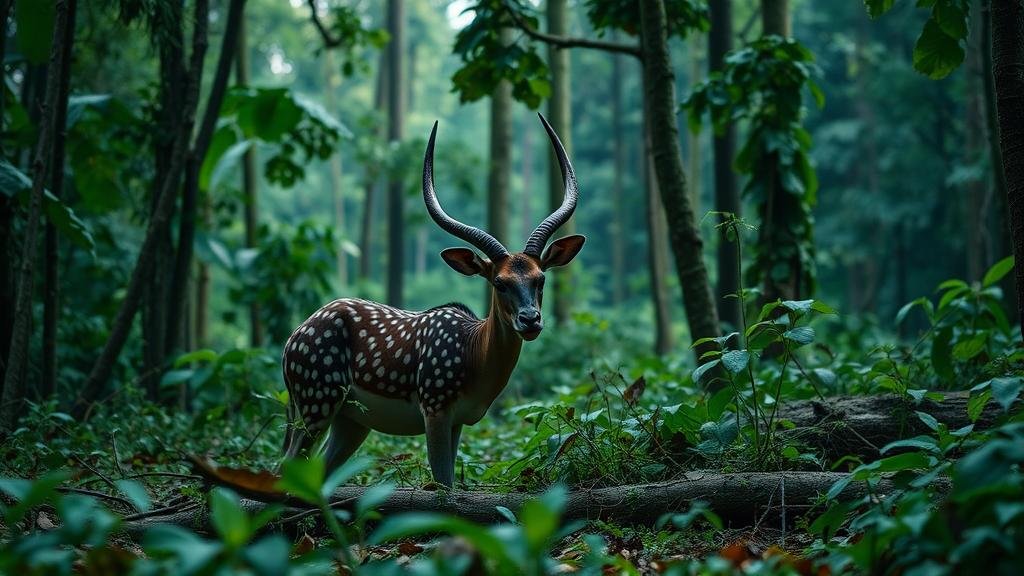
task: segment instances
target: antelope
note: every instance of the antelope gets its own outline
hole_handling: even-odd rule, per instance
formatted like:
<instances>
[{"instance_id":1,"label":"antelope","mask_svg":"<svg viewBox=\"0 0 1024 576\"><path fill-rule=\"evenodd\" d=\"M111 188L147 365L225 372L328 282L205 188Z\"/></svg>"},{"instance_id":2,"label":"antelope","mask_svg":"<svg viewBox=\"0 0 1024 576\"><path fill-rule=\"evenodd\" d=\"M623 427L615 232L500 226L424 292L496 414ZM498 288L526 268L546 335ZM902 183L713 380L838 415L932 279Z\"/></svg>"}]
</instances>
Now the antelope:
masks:
<instances>
[{"instance_id":1,"label":"antelope","mask_svg":"<svg viewBox=\"0 0 1024 576\"><path fill-rule=\"evenodd\" d=\"M544 328L541 313L545 270L568 264L580 251L586 239L581 235L565 236L546 246L550 237L575 211L578 195L575 173L560 140L544 116L539 115L561 167L565 194L560 207L543 220L530 236L523 251L512 254L488 232L453 219L442 208L434 191L433 162L437 122L430 133L423 164L422 194L429 215L440 228L478 249L484 257L465 247L447 248L439 254L449 267L466 276L481 276L491 285L488 317L479 320L464 304L450 303L416 313L361 299L342 298L325 305L303 322L286 341L283 357L283 371L288 394L285 458L292 458L309 450L329 427L324 456L329 472L350 458L372 430L391 435L426 435L427 459L435 483L449 488L453 487L455 463L462 427L478 423L507 384L519 357L523 341L534 341Z\"/></svg>"}]
</instances>

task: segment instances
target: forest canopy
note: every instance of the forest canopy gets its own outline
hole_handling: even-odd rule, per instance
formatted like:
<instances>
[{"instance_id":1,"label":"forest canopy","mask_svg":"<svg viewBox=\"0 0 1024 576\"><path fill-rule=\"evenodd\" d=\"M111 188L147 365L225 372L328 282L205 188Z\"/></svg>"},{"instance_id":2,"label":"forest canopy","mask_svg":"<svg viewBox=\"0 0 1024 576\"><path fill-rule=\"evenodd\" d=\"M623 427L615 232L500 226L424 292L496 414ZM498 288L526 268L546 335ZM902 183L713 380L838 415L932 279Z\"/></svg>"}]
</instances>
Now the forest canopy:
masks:
<instances>
[{"instance_id":1,"label":"forest canopy","mask_svg":"<svg viewBox=\"0 0 1024 576\"><path fill-rule=\"evenodd\" d=\"M1024 411L1024 72L1024 0L816 1L794 0L0 0L0 574L334 574L932 574L1009 573L1024 560Z\"/></svg>"}]
</instances>

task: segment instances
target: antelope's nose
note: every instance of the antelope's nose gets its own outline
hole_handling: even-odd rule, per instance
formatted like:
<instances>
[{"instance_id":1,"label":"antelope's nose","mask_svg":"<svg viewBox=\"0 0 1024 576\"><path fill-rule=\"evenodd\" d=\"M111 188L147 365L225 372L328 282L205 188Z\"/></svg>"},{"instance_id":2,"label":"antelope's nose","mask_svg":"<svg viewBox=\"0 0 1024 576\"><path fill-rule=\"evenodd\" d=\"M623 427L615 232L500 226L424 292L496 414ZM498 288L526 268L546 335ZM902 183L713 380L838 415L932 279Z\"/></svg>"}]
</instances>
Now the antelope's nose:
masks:
<instances>
[{"instance_id":1,"label":"antelope's nose","mask_svg":"<svg viewBox=\"0 0 1024 576\"><path fill-rule=\"evenodd\" d=\"M518 312L517 317L520 323L527 326L534 325L540 322L541 314L539 310L535 309L528 309L526 310L522 310Z\"/></svg>"}]
</instances>

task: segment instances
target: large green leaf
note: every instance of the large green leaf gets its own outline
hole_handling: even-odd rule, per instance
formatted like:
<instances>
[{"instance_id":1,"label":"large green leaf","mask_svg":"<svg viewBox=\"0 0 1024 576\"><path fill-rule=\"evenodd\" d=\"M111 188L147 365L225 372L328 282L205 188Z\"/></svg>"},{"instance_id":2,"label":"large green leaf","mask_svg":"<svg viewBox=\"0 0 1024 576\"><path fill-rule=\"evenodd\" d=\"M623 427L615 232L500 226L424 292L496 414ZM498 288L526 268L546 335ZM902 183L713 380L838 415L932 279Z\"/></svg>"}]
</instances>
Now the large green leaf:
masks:
<instances>
[{"instance_id":1,"label":"large green leaf","mask_svg":"<svg viewBox=\"0 0 1024 576\"><path fill-rule=\"evenodd\" d=\"M963 62L965 53L960 41L946 33L934 17L927 21L922 32L915 45L913 52L913 65L916 70L934 79L940 79L945 77L954 70Z\"/></svg>"},{"instance_id":2,"label":"large green leaf","mask_svg":"<svg viewBox=\"0 0 1024 576\"><path fill-rule=\"evenodd\" d=\"M56 227L59 233L75 244L87 250L90 254L94 255L95 242L88 227L75 213L72 209L47 190L44 190L43 203L42 207L44 216ZM5 159L0 158L0 192L10 197L15 197L24 205L29 204L32 183L29 178Z\"/></svg>"},{"instance_id":3,"label":"large green leaf","mask_svg":"<svg viewBox=\"0 0 1024 576\"><path fill-rule=\"evenodd\" d=\"M18 48L29 61L34 64L42 64L47 62L51 52L55 14L55 2L51 0L16 0L15 7L15 17L17 33L16 39Z\"/></svg>"},{"instance_id":4,"label":"large green leaf","mask_svg":"<svg viewBox=\"0 0 1024 576\"><path fill-rule=\"evenodd\" d=\"M1008 273L1013 269L1015 260L1013 254L995 263L985 274L983 280L983 287L989 287L1000 281Z\"/></svg>"}]
</instances>

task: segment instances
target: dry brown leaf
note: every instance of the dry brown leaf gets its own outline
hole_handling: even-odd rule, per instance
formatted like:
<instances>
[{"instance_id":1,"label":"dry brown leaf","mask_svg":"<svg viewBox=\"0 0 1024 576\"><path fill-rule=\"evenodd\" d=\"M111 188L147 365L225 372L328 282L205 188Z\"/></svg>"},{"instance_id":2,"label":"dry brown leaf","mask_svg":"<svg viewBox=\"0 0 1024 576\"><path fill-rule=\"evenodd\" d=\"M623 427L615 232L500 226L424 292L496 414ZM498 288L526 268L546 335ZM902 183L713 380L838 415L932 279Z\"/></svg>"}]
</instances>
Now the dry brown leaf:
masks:
<instances>
[{"instance_id":1,"label":"dry brown leaf","mask_svg":"<svg viewBox=\"0 0 1024 576\"><path fill-rule=\"evenodd\" d=\"M314 550L316 546L315 540L307 533L304 533L295 544L292 550L293 555L300 556L308 553Z\"/></svg>"},{"instance_id":2,"label":"dry brown leaf","mask_svg":"<svg viewBox=\"0 0 1024 576\"><path fill-rule=\"evenodd\" d=\"M754 558L747 544L742 541L736 541L724 547L719 551L719 555L728 560L736 567L740 567L746 562Z\"/></svg>"},{"instance_id":3,"label":"dry brown leaf","mask_svg":"<svg viewBox=\"0 0 1024 576\"><path fill-rule=\"evenodd\" d=\"M195 471L211 483L230 488L242 495L263 501L282 501L288 498L286 494L274 487L280 479L278 475L265 471L258 471L220 466L211 460L192 455L188 457Z\"/></svg>"},{"instance_id":4,"label":"dry brown leaf","mask_svg":"<svg viewBox=\"0 0 1024 576\"><path fill-rule=\"evenodd\" d=\"M623 393L623 400L629 405L634 405L639 399L643 393L646 387L646 382L644 377L640 376L629 386L626 389Z\"/></svg>"},{"instance_id":5,"label":"dry brown leaf","mask_svg":"<svg viewBox=\"0 0 1024 576\"><path fill-rule=\"evenodd\" d=\"M397 548L400 553L404 555L411 556L415 555L423 551L425 549L414 542L408 541L400 542Z\"/></svg>"}]
</instances>

